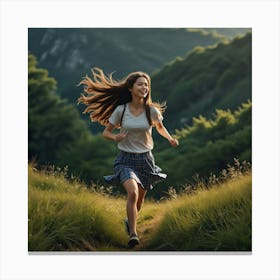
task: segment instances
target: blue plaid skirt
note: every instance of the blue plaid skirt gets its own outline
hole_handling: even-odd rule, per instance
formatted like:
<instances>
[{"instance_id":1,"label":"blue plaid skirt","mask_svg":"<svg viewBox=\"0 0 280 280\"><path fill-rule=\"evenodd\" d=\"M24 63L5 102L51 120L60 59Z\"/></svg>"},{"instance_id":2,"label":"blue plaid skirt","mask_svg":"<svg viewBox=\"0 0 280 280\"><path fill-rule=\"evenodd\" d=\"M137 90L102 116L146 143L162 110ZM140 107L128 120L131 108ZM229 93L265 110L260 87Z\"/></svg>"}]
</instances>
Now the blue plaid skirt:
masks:
<instances>
[{"instance_id":1,"label":"blue plaid skirt","mask_svg":"<svg viewBox=\"0 0 280 280\"><path fill-rule=\"evenodd\" d=\"M121 184L127 180L132 178L136 180L139 185L146 190L151 190L155 184L165 179L167 175L161 172L161 168L155 165L155 161L153 155L151 151L144 153L136 154L138 153L131 153L120 151L114 162L114 170L115 174L106 176L103 178L109 183L114 184Z\"/></svg>"}]
</instances>

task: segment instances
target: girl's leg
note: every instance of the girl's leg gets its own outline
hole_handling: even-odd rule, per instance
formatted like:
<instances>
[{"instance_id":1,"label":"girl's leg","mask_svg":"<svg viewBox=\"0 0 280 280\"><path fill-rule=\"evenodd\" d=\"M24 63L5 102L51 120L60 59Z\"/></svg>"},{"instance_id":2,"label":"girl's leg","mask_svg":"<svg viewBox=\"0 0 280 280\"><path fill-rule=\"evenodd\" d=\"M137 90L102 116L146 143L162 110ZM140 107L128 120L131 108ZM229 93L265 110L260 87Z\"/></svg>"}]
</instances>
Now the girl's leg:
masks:
<instances>
[{"instance_id":1,"label":"girl's leg","mask_svg":"<svg viewBox=\"0 0 280 280\"><path fill-rule=\"evenodd\" d=\"M126 207L128 220L129 226L129 230L130 234L137 234L136 226L137 214L138 210L137 209L137 204L139 196L138 184L137 183L134 179L129 179L123 183L123 185L127 193L127 205Z\"/></svg>"}]
</instances>

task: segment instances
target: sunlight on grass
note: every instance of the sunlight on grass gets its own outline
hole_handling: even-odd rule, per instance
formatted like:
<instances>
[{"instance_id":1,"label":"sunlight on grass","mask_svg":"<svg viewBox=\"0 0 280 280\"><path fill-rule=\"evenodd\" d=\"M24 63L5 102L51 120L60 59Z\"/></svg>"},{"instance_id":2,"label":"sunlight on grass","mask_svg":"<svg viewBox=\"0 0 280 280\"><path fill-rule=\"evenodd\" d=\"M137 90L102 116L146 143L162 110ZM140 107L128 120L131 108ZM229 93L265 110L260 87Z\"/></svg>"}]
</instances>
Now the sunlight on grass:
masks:
<instances>
[{"instance_id":1,"label":"sunlight on grass","mask_svg":"<svg viewBox=\"0 0 280 280\"><path fill-rule=\"evenodd\" d=\"M199 250L206 251L218 250L233 251L244 251L251 250L251 175L247 175L237 180L226 183L221 186L207 190L201 190L196 195L190 196L181 196L176 200L168 202L168 209L162 223L157 230L154 236L152 236L150 243L147 247L152 250L186 250L195 251Z\"/></svg>"}]
</instances>

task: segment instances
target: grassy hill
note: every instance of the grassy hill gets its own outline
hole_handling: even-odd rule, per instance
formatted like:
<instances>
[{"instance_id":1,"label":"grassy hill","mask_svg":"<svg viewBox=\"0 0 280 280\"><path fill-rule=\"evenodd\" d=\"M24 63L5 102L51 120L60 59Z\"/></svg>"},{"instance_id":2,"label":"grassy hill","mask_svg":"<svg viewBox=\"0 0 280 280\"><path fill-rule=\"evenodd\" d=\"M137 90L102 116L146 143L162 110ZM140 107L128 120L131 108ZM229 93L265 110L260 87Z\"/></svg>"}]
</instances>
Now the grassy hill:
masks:
<instances>
[{"instance_id":1,"label":"grassy hill","mask_svg":"<svg viewBox=\"0 0 280 280\"><path fill-rule=\"evenodd\" d=\"M189 194L185 193L179 194L172 192L161 201L154 201L147 199L140 213L138 221L139 235L142 241L140 246L133 250L142 251L251 251L251 176L250 172L233 177L229 180L212 185L208 190L204 188L197 189ZM87 187L76 180L68 181L64 178L64 173L55 171L49 172L36 170L35 166L29 165L28 183L29 187L28 194L28 244L29 251L126 251L127 237L123 225L123 219L125 215L125 198L121 196L117 197L110 195L110 189L105 189L100 186Z\"/></svg>"}]
</instances>

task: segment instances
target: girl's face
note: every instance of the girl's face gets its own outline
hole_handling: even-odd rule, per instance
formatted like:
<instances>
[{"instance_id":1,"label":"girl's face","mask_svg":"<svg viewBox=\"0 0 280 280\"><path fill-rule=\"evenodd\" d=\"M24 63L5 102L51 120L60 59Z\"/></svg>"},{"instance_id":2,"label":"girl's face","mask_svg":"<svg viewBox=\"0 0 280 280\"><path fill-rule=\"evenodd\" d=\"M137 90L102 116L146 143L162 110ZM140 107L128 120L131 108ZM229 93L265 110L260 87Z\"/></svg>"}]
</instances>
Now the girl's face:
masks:
<instances>
[{"instance_id":1,"label":"girl's face","mask_svg":"<svg viewBox=\"0 0 280 280\"><path fill-rule=\"evenodd\" d=\"M146 98L149 93L149 85L148 80L144 77L139 77L135 82L133 85L133 87L131 89L131 93L133 97L142 98Z\"/></svg>"}]
</instances>

